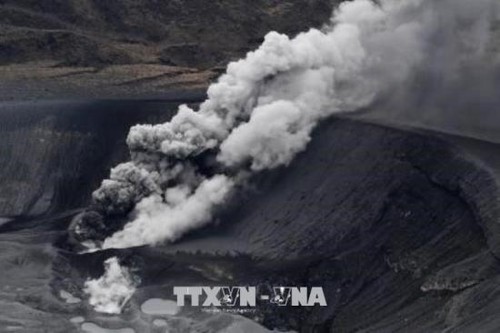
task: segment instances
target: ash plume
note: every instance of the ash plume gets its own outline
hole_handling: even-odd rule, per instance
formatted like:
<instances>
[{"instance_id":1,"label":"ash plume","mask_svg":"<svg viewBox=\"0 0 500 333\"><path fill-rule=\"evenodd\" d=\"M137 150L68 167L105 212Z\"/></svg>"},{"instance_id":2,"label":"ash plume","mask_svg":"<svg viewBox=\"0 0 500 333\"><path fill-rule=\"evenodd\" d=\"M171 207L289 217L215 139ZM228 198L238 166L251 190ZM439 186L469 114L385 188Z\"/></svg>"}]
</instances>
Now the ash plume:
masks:
<instances>
[{"instance_id":1,"label":"ash plume","mask_svg":"<svg viewBox=\"0 0 500 333\"><path fill-rule=\"evenodd\" d=\"M339 112L348 112L367 107L383 97L391 107L414 109L413 105L406 105L423 99L432 104L437 100L422 97L422 90L413 89L420 74L428 73L441 78L439 87L432 94L444 97L461 78L465 68L475 68L481 64L481 71L490 72L483 66L494 66L498 61L492 50L492 32L499 19L498 3L494 0L381 0L376 2L368 0L354 0L340 5L328 25L321 30L312 29L293 38L274 32L268 33L262 45L243 59L229 64L226 73L208 88L208 99L196 110L183 105L168 123L154 125L138 125L131 128L127 140L132 160L116 167L93 195L94 203L104 215L111 216L128 214L129 221L124 227L97 246L101 248L121 248L176 240L187 232L211 221L215 209L225 203L238 185L253 173L288 165L295 156L306 148L312 131L321 120Z\"/></svg>"}]
</instances>

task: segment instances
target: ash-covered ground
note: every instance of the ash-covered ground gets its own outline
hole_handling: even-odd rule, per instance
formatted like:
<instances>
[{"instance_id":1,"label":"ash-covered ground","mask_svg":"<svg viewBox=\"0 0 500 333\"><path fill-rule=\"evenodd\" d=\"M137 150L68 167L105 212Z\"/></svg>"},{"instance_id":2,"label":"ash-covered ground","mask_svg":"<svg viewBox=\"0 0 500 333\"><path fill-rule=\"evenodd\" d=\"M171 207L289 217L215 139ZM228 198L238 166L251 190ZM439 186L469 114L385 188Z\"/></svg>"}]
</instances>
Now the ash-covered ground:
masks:
<instances>
[{"instance_id":1,"label":"ash-covered ground","mask_svg":"<svg viewBox=\"0 0 500 333\"><path fill-rule=\"evenodd\" d=\"M274 285L322 285L325 291L329 307L278 309L263 305L248 316L265 327L301 331L431 332L444 331L493 332L498 326L498 234L497 144L461 137L396 129L347 119L331 119L318 128L308 149L299 155L289 167L264 173L252 180L253 189L235 200L219 214L219 224L196 231L175 244L82 254L76 253L66 231L72 219L89 203L90 193L111 165L128 157L123 144L130 123L167 121L178 102L105 102L34 104L3 104L0 114L2 126L2 210L6 215L0 230L2 278L0 326L6 331L37 332L69 332L92 328L91 323L110 329L128 328L138 332L164 332L164 320L172 332L216 332L244 326L251 333L257 326L228 314L206 314L189 307L176 314L149 314L141 311L141 304L151 298L172 299L172 285L255 285L263 287ZM96 313L88 304L82 289L85 279L102 275L103 261L114 255L131 266L142 282L121 315L110 316ZM183 102L195 102L197 96L185 96ZM90 113L92 126L84 124ZM31 169L23 163L29 156Z\"/></svg>"},{"instance_id":2,"label":"ash-covered ground","mask_svg":"<svg viewBox=\"0 0 500 333\"><path fill-rule=\"evenodd\" d=\"M0 106L0 332L272 332L498 332L500 235L499 214L500 140L498 122L500 74L500 5L493 0L416 0L412 2L356 0L343 3L331 14L335 1L258 1L250 3L217 1L206 4L195 0L159 1L0 1ZM327 306L283 307L259 301L256 307L238 313L174 304L173 286L255 286L262 292L277 286L323 287Z\"/></svg>"}]
</instances>

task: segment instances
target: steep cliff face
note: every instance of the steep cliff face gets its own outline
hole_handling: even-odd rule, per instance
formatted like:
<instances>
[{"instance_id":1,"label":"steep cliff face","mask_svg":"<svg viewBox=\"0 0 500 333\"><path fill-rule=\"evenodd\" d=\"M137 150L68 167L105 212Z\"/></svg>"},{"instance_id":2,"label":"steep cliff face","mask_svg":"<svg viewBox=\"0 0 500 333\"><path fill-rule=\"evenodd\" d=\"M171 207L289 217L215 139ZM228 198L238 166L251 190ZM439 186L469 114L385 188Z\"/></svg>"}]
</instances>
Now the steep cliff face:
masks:
<instances>
[{"instance_id":1,"label":"steep cliff face","mask_svg":"<svg viewBox=\"0 0 500 333\"><path fill-rule=\"evenodd\" d=\"M3 270L0 327L16 327L35 332L69 332L78 328L68 320L77 315L109 328L131 327L140 332L151 330L153 317L141 313L139 304L151 297L171 297L172 285L257 285L264 288L271 285L318 285L324 288L328 303L326 308L284 308L261 305L255 315L263 325L306 332L321 331L344 332L382 332L495 331L500 325L497 314L499 309L498 219L499 211L495 167L488 159L498 148L493 144L448 136L437 138L429 133L405 131L350 120L332 119L322 124L315 132L308 149L299 155L289 167L263 174L253 180L251 187L239 195L217 215L219 223L194 232L175 244L84 254L73 253L67 239L67 228L75 213L72 209L87 205L92 191L113 165L127 157L124 141L129 126L139 122L158 122L169 118L178 102L110 102L4 105L1 114L1 174L1 215L15 217L0 227L1 266ZM83 299L82 285L86 278L102 275L102 262L110 256L119 256L141 279L142 283L122 316L111 318L94 313L86 302L67 304L60 295L63 290ZM191 310L180 314L186 320L172 322L178 330L202 331L207 316ZM212 331L224 326L225 319L219 318ZM184 96L183 102L195 102L199 96ZM478 164L479 154L485 158Z\"/></svg>"},{"instance_id":2,"label":"steep cliff face","mask_svg":"<svg viewBox=\"0 0 500 333\"><path fill-rule=\"evenodd\" d=\"M33 215L59 212L69 209L85 206L89 202L90 194L107 174L113 165L127 157L127 151L125 141L129 128L139 122L154 123L170 118L179 103L133 102L108 102L104 101L84 102L62 102L5 103L0 106L0 130L2 137L0 144L0 182L2 189L0 196L0 216ZM185 101L196 101L203 96L188 94Z\"/></svg>"}]
</instances>

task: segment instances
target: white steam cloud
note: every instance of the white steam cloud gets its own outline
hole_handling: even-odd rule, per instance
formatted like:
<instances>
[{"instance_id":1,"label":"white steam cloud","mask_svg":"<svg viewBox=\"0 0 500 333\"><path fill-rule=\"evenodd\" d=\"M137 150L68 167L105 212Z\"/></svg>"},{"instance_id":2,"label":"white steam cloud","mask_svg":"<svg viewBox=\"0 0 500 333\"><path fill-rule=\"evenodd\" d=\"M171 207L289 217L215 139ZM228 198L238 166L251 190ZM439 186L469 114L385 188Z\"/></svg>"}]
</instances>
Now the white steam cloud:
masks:
<instances>
[{"instance_id":1,"label":"white steam cloud","mask_svg":"<svg viewBox=\"0 0 500 333\"><path fill-rule=\"evenodd\" d=\"M103 246L105 248L116 248L129 247L147 244L153 244L165 240L175 240L191 229L201 226L212 219L211 212L213 207L223 202L233 184L231 180L221 174L208 179L203 180L192 194L189 187L181 185L167 189L164 197L157 195L147 197L138 203L136 208L137 214L133 223L127 224L123 230L116 233L111 237L105 240Z\"/></svg>"},{"instance_id":2,"label":"white steam cloud","mask_svg":"<svg viewBox=\"0 0 500 333\"><path fill-rule=\"evenodd\" d=\"M89 303L96 311L111 314L119 314L124 306L133 294L135 291L135 285L127 268L120 266L118 259L115 256L105 261L105 274L98 279L86 281L84 289L84 292L90 295Z\"/></svg>"},{"instance_id":3,"label":"white steam cloud","mask_svg":"<svg viewBox=\"0 0 500 333\"><path fill-rule=\"evenodd\" d=\"M229 64L226 73L208 89L208 98L197 111L182 105L177 114L167 123L156 125L138 125L131 129L127 141L131 154L131 161L118 166L111 171L111 175L93 195L94 202L108 215L129 214L130 222L122 229L103 242L102 248L120 248L176 240L186 232L210 222L215 209L228 199L232 191L248 174L289 164L296 154L304 150L310 139L311 132L320 120L337 112L357 110L405 85L417 71L432 71L448 76L459 76L461 66L483 59L488 52L492 23L498 19L498 2L494 0L381 0L376 3L369 0L356 0L339 5L329 26L322 30L312 29L293 38L274 32L269 33L260 47L241 60Z\"/></svg>"}]
</instances>

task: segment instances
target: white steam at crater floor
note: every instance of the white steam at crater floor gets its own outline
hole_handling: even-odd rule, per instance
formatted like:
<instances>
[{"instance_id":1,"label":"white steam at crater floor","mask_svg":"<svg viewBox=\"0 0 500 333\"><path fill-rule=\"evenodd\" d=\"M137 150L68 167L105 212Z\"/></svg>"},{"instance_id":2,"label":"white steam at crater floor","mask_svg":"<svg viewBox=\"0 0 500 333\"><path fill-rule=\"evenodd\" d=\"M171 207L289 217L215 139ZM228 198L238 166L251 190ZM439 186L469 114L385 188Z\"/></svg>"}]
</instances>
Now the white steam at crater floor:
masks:
<instances>
[{"instance_id":1,"label":"white steam at crater floor","mask_svg":"<svg viewBox=\"0 0 500 333\"><path fill-rule=\"evenodd\" d=\"M203 180L193 193L189 193L189 188L182 186L169 188L164 198L158 195L153 195L145 198L138 203L136 209L137 215L133 223L127 224L123 230L116 233L104 241L103 248L119 248L137 246L145 244L154 244L162 240L173 241L188 231L203 225L212 219L211 211L215 206L223 202L233 184L231 180L221 174L208 179Z\"/></svg>"},{"instance_id":2,"label":"white steam at crater floor","mask_svg":"<svg viewBox=\"0 0 500 333\"><path fill-rule=\"evenodd\" d=\"M111 175L93 195L94 201L108 215L130 213L130 222L120 231L104 241L103 248L119 248L174 240L191 230L210 222L215 208L225 202L236 185L249 174L286 165L307 146L312 131L319 121L337 112L356 110L369 105L377 99L408 87L416 72L430 72L439 77L454 79L460 76L462 67L474 63L484 63L488 52L493 21L498 20L498 0L381 0L376 3L368 0L354 0L340 5L329 26L322 30L312 29L293 38L274 32L269 33L260 47L241 60L229 64L226 73L208 89L208 98L197 111L183 105L168 123L156 125L137 125L131 129L127 141L131 154L131 161L112 169ZM438 89L446 89L446 84Z\"/></svg>"},{"instance_id":3,"label":"white steam at crater floor","mask_svg":"<svg viewBox=\"0 0 500 333\"><path fill-rule=\"evenodd\" d=\"M121 266L117 258L113 257L105 261L105 273L100 278L86 281L84 289L84 292L90 295L89 303L96 311L111 314L116 314L120 313L123 307L131 297L135 291L135 284L127 268Z\"/></svg>"}]
</instances>

